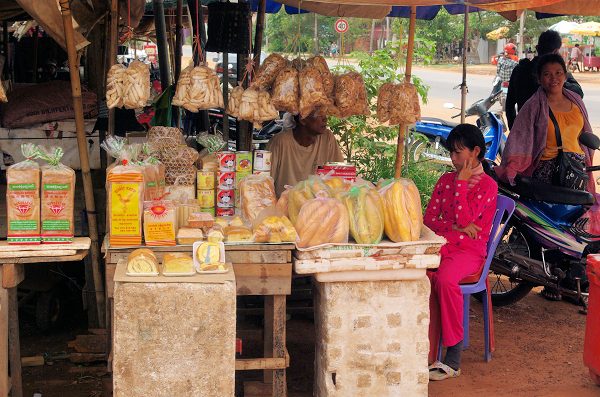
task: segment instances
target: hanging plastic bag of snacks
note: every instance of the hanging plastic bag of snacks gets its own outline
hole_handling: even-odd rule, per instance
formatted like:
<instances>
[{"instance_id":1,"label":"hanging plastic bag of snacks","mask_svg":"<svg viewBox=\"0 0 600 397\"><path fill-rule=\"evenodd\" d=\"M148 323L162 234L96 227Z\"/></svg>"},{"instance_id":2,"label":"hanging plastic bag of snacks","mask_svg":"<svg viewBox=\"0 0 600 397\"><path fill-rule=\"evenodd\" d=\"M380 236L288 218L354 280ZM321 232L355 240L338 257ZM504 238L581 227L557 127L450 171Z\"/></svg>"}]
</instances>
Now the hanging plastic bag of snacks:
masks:
<instances>
[{"instance_id":1,"label":"hanging plastic bag of snacks","mask_svg":"<svg viewBox=\"0 0 600 397\"><path fill-rule=\"evenodd\" d=\"M271 101L276 110L288 112L294 114L298 114L299 110L299 95L298 72L294 67L286 67L277 76L274 83Z\"/></svg>"},{"instance_id":2,"label":"hanging plastic bag of snacks","mask_svg":"<svg viewBox=\"0 0 600 397\"><path fill-rule=\"evenodd\" d=\"M379 89L377 101L377 116L380 122L384 123L390 120L391 116L391 109L393 105L393 99L395 87L394 83L384 83Z\"/></svg>"},{"instance_id":3,"label":"hanging plastic bag of snacks","mask_svg":"<svg viewBox=\"0 0 600 397\"><path fill-rule=\"evenodd\" d=\"M334 86L335 83L333 74L330 71L326 61L322 56L316 56L308 59L306 63L316 68L320 72L322 80L324 91L329 98L333 98Z\"/></svg>"},{"instance_id":4,"label":"hanging plastic bag of snacks","mask_svg":"<svg viewBox=\"0 0 600 397\"><path fill-rule=\"evenodd\" d=\"M106 98L107 106L109 109L114 108L119 108L123 106L123 100L125 89L125 75L126 69L124 65L120 64L114 64L109 70L107 77Z\"/></svg>"},{"instance_id":5,"label":"hanging plastic bag of snacks","mask_svg":"<svg viewBox=\"0 0 600 397\"><path fill-rule=\"evenodd\" d=\"M149 67L145 64L136 60L129 64L124 76L124 83L125 87L123 95L123 105L128 109L132 109L143 108L148 102L150 95L150 74Z\"/></svg>"},{"instance_id":6,"label":"hanging plastic bag of snacks","mask_svg":"<svg viewBox=\"0 0 600 397\"><path fill-rule=\"evenodd\" d=\"M356 72L350 72L338 76L335 80L335 104L340 113L340 117L348 117L354 115L368 115L369 113L365 83L361 75Z\"/></svg>"},{"instance_id":7,"label":"hanging plastic bag of snacks","mask_svg":"<svg viewBox=\"0 0 600 397\"><path fill-rule=\"evenodd\" d=\"M395 85L390 110L390 124L394 125L401 124L413 124L421 118L421 113L418 94L415 86L410 83L403 83L401 84Z\"/></svg>"},{"instance_id":8,"label":"hanging plastic bag of snacks","mask_svg":"<svg viewBox=\"0 0 600 397\"><path fill-rule=\"evenodd\" d=\"M288 65L288 61L280 55L276 53L272 53L266 58L260 66L254 80L253 80L250 87L261 90L269 89L275 80L280 71Z\"/></svg>"},{"instance_id":9,"label":"hanging plastic bag of snacks","mask_svg":"<svg viewBox=\"0 0 600 397\"><path fill-rule=\"evenodd\" d=\"M187 104L188 100L188 91L191 85L191 79L190 75L193 68L193 66L191 65L181 71L179 78L177 82L176 91L174 96L172 100L172 105L177 106L183 106Z\"/></svg>"},{"instance_id":10,"label":"hanging plastic bag of snacks","mask_svg":"<svg viewBox=\"0 0 600 397\"><path fill-rule=\"evenodd\" d=\"M258 125L259 125L264 121L272 120L278 118L279 114L271 102L271 99L269 93L265 91L258 91L252 88L249 88L243 92L238 118L241 120L246 120Z\"/></svg>"},{"instance_id":11,"label":"hanging plastic bag of snacks","mask_svg":"<svg viewBox=\"0 0 600 397\"><path fill-rule=\"evenodd\" d=\"M214 71L206 66L198 66L193 68L190 74L191 84L187 92L188 97L187 104L183 104L185 108L193 112L218 107L223 108L223 98L218 77Z\"/></svg>"},{"instance_id":12,"label":"hanging plastic bag of snacks","mask_svg":"<svg viewBox=\"0 0 600 397\"><path fill-rule=\"evenodd\" d=\"M318 69L311 66L307 66L299 72L300 103L300 107L299 111L302 118L306 118L314 111L320 108L326 108L330 103L330 102L324 90L321 75Z\"/></svg>"},{"instance_id":13,"label":"hanging plastic bag of snacks","mask_svg":"<svg viewBox=\"0 0 600 397\"><path fill-rule=\"evenodd\" d=\"M230 92L229 96L227 113L235 117L239 117L239 110L241 105L242 97L244 92L244 88L240 85L238 85Z\"/></svg>"}]
</instances>

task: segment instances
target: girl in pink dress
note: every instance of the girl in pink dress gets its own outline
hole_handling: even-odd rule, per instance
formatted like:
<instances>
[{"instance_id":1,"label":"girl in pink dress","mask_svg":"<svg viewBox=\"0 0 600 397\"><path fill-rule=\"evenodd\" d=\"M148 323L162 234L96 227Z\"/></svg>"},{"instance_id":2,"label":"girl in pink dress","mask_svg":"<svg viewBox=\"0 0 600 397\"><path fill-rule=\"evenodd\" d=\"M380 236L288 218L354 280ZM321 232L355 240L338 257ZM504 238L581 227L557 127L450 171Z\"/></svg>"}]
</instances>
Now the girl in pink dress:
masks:
<instances>
[{"instance_id":1,"label":"girl in pink dress","mask_svg":"<svg viewBox=\"0 0 600 397\"><path fill-rule=\"evenodd\" d=\"M430 334L430 342L438 341L440 326L442 343L447 349L443 362L436 361L430 368L429 375L430 380L440 380L460 376L460 361L463 337L463 297L459 284L461 280L470 275L477 274L481 271L486 257L486 247L495 214L498 189L496 181L484 173L482 163L486 148L482 133L476 126L468 124L460 124L451 131L446 142L455 171L444 174L436 184L424 216L424 224L448 241L441 249L441 262L437 271L427 272L431 282L430 305L431 309Z\"/></svg>"}]
</instances>

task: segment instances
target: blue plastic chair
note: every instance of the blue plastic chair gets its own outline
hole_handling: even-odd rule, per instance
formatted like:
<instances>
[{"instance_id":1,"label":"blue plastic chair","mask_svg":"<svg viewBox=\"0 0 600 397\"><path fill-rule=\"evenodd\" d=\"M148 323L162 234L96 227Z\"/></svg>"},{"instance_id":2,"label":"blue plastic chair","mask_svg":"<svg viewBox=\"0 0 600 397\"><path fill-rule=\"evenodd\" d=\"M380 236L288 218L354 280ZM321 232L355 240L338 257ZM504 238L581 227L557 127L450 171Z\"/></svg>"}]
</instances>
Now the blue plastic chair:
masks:
<instances>
[{"instance_id":1,"label":"blue plastic chair","mask_svg":"<svg viewBox=\"0 0 600 397\"><path fill-rule=\"evenodd\" d=\"M506 226L515 209L515 202L511 199L504 196L498 195L497 200L497 207L487 247L487 257L480 273L469 276L462 280L460 285L463 296L463 326L464 330L463 349L466 349L469 345L469 318L470 298L472 294L483 292L484 296L482 298L484 322L484 358L487 363L491 360L490 316L491 306L490 292L486 283L491 263L494 257L495 251L501 239ZM438 348L438 360L441 360L442 349L440 337L440 344Z\"/></svg>"}]
</instances>

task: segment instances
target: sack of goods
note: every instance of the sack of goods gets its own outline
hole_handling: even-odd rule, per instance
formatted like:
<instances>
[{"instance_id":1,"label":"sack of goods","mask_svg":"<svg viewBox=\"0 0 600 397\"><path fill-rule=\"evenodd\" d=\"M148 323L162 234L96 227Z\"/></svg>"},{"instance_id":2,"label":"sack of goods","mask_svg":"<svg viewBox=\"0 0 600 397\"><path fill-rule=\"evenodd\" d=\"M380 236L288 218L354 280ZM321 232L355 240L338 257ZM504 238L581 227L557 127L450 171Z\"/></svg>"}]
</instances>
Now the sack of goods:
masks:
<instances>
[{"instance_id":1,"label":"sack of goods","mask_svg":"<svg viewBox=\"0 0 600 397\"><path fill-rule=\"evenodd\" d=\"M58 147L47 148L39 146L38 149L38 157L48 163L41 167L41 235L42 243L69 243L73 241L74 235L74 203L75 181L75 171L60 162L64 153L62 148Z\"/></svg>"},{"instance_id":2,"label":"sack of goods","mask_svg":"<svg viewBox=\"0 0 600 397\"><path fill-rule=\"evenodd\" d=\"M150 73L148 65L142 62L135 60L126 68L122 65L113 65L109 70L107 78L107 108L123 107L129 109L135 109L145 107L150 97Z\"/></svg>"},{"instance_id":3,"label":"sack of goods","mask_svg":"<svg viewBox=\"0 0 600 397\"><path fill-rule=\"evenodd\" d=\"M302 207L298 216L298 220L295 225L298 236L297 246L301 248L306 248L331 243L347 243L349 231L349 219L347 211L343 204L338 199L325 197L323 193L317 193L317 197L306 202Z\"/></svg>"},{"instance_id":4,"label":"sack of goods","mask_svg":"<svg viewBox=\"0 0 600 397\"><path fill-rule=\"evenodd\" d=\"M288 196L288 203L287 205L289 217L293 224L296 225L298 220L300 211L304 204L310 200L315 198L318 192L323 192L321 195L330 196L330 191L328 186L324 182L322 178L315 176L311 176L306 180L300 182L290 189Z\"/></svg>"},{"instance_id":5,"label":"sack of goods","mask_svg":"<svg viewBox=\"0 0 600 397\"><path fill-rule=\"evenodd\" d=\"M269 207L260 212L253 222L254 241L258 243L270 243L293 242L297 241L297 234L296 230L288 218L281 213L276 207Z\"/></svg>"},{"instance_id":6,"label":"sack of goods","mask_svg":"<svg viewBox=\"0 0 600 397\"><path fill-rule=\"evenodd\" d=\"M383 198L384 208L384 224L385 232L389 239L395 242L406 242L419 240L423 222L421 201L418 189L412 180L403 178L399 179L385 182L379 192Z\"/></svg>"},{"instance_id":7,"label":"sack of goods","mask_svg":"<svg viewBox=\"0 0 600 397\"><path fill-rule=\"evenodd\" d=\"M421 113L418 94L414 85L406 82L399 84L384 83L380 88L378 96L377 109L377 114L380 122L384 123L389 121L389 125L409 124L413 124L421 118Z\"/></svg>"}]
</instances>

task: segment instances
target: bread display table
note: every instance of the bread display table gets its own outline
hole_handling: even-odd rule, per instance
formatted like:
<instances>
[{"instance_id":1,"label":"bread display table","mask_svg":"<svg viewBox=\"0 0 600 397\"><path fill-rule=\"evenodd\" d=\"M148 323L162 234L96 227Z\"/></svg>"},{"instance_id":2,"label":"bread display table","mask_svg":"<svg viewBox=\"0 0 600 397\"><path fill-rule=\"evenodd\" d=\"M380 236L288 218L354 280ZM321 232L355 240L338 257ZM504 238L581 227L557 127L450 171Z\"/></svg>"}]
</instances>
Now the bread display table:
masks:
<instances>
[{"instance_id":1,"label":"bread display table","mask_svg":"<svg viewBox=\"0 0 600 397\"><path fill-rule=\"evenodd\" d=\"M9 245L4 241L0 242L0 279L1 283L0 296L0 396L8 396L10 391L12 397L23 397L22 387L19 326L17 287L23 280L25 274L24 265L63 262L70 262L81 261L87 256L90 245L90 239L86 237L80 237L70 244L27 245L19 246ZM9 360L11 377L9 377L8 372Z\"/></svg>"},{"instance_id":2,"label":"bread display table","mask_svg":"<svg viewBox=\"0 0 600 397\"><path fill-rule=\"evenodd\" d=\"M426 269L439 267L439 250L446 241L425 228L419 241L407 243L383 243L373 246L341 245L313 250L295 251L294 268L296 273L315 275L315 304L316 358L314 395L321 397L351 396L355 397L428 396L428 379L427 360L429 348L428 333L430 284L426 274Z\"/></svg>"},{"instance_id":3,"label":"bread display table","mask_svg":"<svg viewBox=\"0 0 600 397\"><path fill-rule=\"evenodd\" d=\"M264 370L264 380L273 396L287 396L286 369L289 365L289 358L286 347L286 295L291 294L292 266L292 252L295 248L294 244L225 244L226 262L232 263L235 276L235 287L237 295L261 295L265 298L264 311L264 356L259 358L239 359L235 360L235 369L239 371L252 370ZM107 310L107 324L111 324L113 316L114 276L118 261L125 258L137 247L123 248L110 247L105 239L102 249L105 255L106 294L111 310ZM191 246L180 245L168 247L150 247L162 262L163 254L171 252L184 252L191 253ZM114 345L109 326L109 346ZM109 369L112 368L112 352L109 361Z\"/></svg>"},{"instance_id":4,"label":"bread display table","mask_svg":"<svg viewBox=\"0 0 600 397\"><path fill-rule=\"evenodd\" d=\"M200 396L212 397L233 396L235 387L235 313L236 303L235 278L232 270L223 274L212 274L177 277L156 276L152 277L131 277L126 275L127 261L123 258L117 264L114 280L114 307L113 396L118 397L147 396Z\"/></svg>"}]
</instances>

